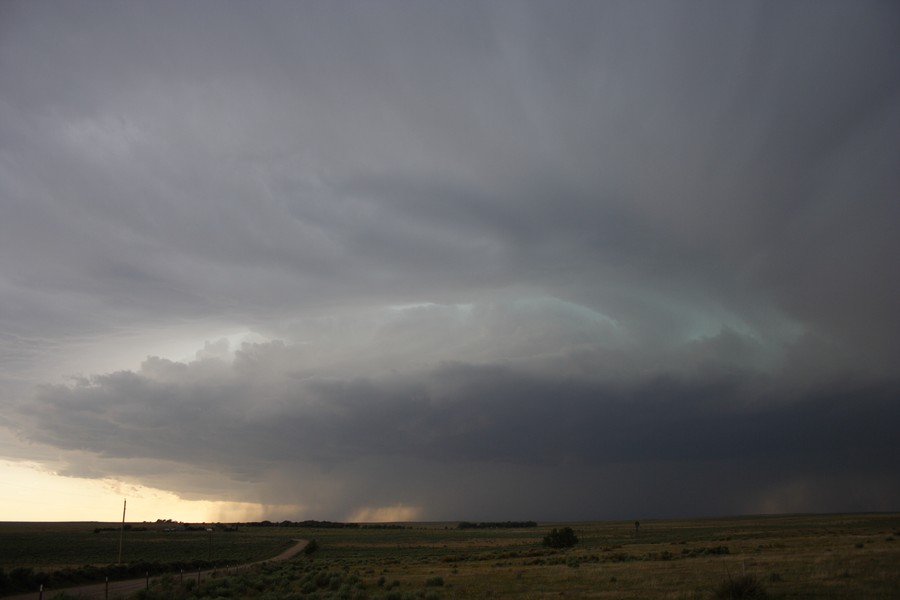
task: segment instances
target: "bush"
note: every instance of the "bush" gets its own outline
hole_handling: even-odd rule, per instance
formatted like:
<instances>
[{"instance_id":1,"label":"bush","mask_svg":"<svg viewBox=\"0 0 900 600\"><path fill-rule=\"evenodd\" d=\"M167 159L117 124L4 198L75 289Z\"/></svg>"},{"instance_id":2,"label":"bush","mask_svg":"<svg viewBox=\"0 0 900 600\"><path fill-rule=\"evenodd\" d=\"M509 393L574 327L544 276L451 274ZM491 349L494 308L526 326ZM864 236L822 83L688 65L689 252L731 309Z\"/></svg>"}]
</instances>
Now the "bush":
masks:
<instances>
[{"instance_id":1,"label":"bush","mask_svg":"<svg viewBox=\"0 0 900 600\"><path fill-rule=\"evenodd\" d=\"M578 543L578 539L573 530L569 527L565 527L561 529L552 529L550 533L543 538L543 545L552 548L562 548L573 547Z\"/></svg>"},{"instance_id":2,"label":"bush","mask_svg":"<svg viewBox=\"0 0 900 600\"><path fill-rule=\"evenodd\" d=\"M764 600L769 598L768 594L760 581L754 575L745 575L735 578L730 577L719 585L714 592L714 597L718 600Z\"/></svg>"},{"instance_id":3,"label":"bush","mask_svg":"<svg viewBox=\"0 0 900 600\"><path fill-rule=\"evenodd\" d=\"M430 578L426 582L426 587L440 587L444 585L444 581L442 577L439 576Z\"/></svg>"},{"instance_id":4,"label":"bush","mask_svg":"<svg viewBox=\"0 0 900 600\"><path fill-rule=\"evenodd\" d=\"M318 542L314 539L311 539L303 549L303 553L307 555L311 555L318 550L319 546Z\"/></svg>"}]
</instances>

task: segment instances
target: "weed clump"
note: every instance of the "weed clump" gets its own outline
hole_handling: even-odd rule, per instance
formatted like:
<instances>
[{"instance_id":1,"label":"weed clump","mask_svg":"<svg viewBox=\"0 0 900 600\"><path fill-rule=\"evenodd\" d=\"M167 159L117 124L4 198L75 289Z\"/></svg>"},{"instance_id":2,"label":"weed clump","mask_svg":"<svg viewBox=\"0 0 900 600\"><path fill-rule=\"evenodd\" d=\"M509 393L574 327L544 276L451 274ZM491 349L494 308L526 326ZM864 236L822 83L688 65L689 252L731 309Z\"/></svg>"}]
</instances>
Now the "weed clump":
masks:
<instances>
[{"instance_id":1,"label":"weed clump","mask_svg":"<svg viewBox=\"0 0 900 600\"><path fill-rule=\"evenodd\" d=\"M743 575L736 578L729 577L718 586L713 593L716 600L766 600L770 597L761 582L754 575Z\"/></svg>"},{"instance_id":2,"label":"weed clump","mask_svg":"<svg viewBox=\"0 0 900 600\"><path fill-rule=\"evenodd\" d=\"M314 538L307 543L302 552L306 555L310 555L314 553L318 550L319 546L318 542Z\"/></svg>"},{"instance_id":3,"label":"weed clump","mask_svg":"<svg viewBox=\"0 0 900 600\"><path fill-rule=\"evenodd\" d=\"M578 543L578 539L571 527L564 527L560 529L555 528L543 538L543 545L552 548L562 548L573 547Z\"/></svg>"}]
</instances>

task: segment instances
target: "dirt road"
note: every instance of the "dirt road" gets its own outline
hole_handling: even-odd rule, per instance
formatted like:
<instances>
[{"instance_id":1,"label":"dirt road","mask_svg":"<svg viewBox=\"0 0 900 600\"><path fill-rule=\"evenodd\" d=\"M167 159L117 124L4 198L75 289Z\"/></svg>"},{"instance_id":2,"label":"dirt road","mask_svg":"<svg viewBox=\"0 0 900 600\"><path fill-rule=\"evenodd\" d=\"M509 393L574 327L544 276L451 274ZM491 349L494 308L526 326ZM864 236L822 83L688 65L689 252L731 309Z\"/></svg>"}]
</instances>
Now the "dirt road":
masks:
<instances>
[{"instance_id":1,"label":"dirt road","mask_svg":"<svg viewBox=\"0 0 900 600\"><path fill-rule=\"evenodd\" d=\"M63 591L70 595L85 599L96 600L125 598L148 586L148 579L146 578L108 582L108 590L106 583L94 584L75 587L52 589L45 588L42 592L33 592L11 596L2 596L3 600L48 600L58 593ZM268 559L225 569L203 571L198 573L183 573L184 580L192 578L199 581L206 579L216 572L229 573L267 562L285 561L293 557L306 547L308 540L294 540L296 544L275 557ZM159 577L149 577L149 584Z\"/></svg>"}]
</instances>

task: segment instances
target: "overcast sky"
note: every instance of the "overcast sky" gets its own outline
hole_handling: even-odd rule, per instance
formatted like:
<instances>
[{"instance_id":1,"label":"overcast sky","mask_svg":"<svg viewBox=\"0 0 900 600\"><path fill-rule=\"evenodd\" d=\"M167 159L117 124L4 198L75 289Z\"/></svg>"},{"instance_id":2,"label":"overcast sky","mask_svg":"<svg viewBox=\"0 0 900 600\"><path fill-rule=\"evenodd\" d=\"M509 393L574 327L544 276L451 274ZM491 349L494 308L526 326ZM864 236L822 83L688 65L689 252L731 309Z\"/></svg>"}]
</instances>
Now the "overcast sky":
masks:
<instances>
[{"instance_id":1,"label":"overcast sky","mask_svg":"<svg viewBox=\"0 0 900 600\"><path fill-rule=\"evenodd\" d=\"M165 490L183 499L243 503L255 519L603 519L798 511L899 510L900 282L900 6L892 2L527 2L523 1L75 2L2 2L0 21L0 458L73 482L116 481Z\"/></svg>"}]
</instances>

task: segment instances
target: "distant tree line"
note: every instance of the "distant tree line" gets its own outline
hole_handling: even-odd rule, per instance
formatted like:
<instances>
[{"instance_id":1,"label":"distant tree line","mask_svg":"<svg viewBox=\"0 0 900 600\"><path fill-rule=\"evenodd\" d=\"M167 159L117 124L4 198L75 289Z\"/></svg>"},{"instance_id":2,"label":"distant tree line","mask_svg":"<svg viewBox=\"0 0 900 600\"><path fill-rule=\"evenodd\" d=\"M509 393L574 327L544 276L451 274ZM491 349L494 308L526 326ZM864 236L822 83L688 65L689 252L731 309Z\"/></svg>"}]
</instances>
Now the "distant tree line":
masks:
<instances>
[{"instance_id":1,"label":"distant tree line","mask_svg":"<svg viewBox=\"0 0 900 600\"><path fill-rule=\"evenodd\" d=\"M463 521L458 524L458 529L494 529L517 528L530 528L539 526L535 521L515 521L493 522L480 522L478 523Z\"/></svg>"},{"instance_id":2,"label":"distant tree line","mask_svg":"<svg viewBox=\"0 0 900 600\"><path fill-rule=\"evenodd\" d=\"M126 531L140 532L147 531L147 527L140 526L136 527L131 524L126 524L122 526L110 527L97 527L92 530L95 534L103 532L119 532L123 530Z\"/></svg>"}]
</instances>

